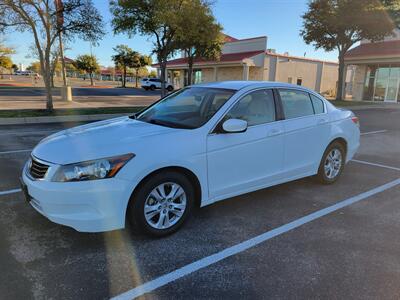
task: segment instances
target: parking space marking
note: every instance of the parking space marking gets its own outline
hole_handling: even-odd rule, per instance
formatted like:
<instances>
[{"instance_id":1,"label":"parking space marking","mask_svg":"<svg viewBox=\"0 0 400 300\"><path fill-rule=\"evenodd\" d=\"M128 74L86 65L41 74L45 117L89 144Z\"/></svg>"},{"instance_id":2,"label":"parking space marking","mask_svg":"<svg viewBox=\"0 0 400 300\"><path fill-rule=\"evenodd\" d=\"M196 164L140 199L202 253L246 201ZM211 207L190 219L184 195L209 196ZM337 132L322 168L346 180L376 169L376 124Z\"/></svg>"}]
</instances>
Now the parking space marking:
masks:
<instances>
[{"instance_id":1,"label":"parking space marking","mask_svg":"<svg viewBox=\"0 0 400 300\"><path fill-rule=\"evenodd\" d=\"M9 154L17 153L30 152L33 150L31 149L24 149L20 150L16 150L6 151L0 152L0 155Z\"/></svg>"},{"instance_id":2,"label":"parking space marking","mask_svg":"<svg viewBox=\"0 0 400 300\"><path fill-rule=\"evenodd\" d=\"M387 132L387 130L377 130L379 131L375 131L360 133L361 136L366 135L375 134Z\"/></svg>"},{"instance_id":3,"label":"parking space marking","mask_svg":"<svg viewBox=\"0 0 400 300\"><path fill-rule=\"evenodd\" d=\"M6 195L20 192L23 190L19 189L12 189L10 190L4 191L0 191L0 196L2 195Z\"/></svg>"},{"instance_id":4,"label":"parking space marking","mask_svg":"<svg viewBox=\"0 0 400 300\"><path fill-rule=\"evenodd\" d=\"M230 247L209 256L205 257L169 273L163 275L153 280L147 282L117 296L112 298L116 300L132 299L143 295L183 277L204 268L214 264L224 259L240 253L246 250L256 246L271 239L329 214L375 195L396 186L400 185L400 178L342 201L333 205L310 214L259 235L243 242Z\"/></svg>"},{"instance_id":5,"label":"parking space marking","mask_svg":"<svg viewBox=\"0 0 400 300\"><path fill-rule=\"evenodd\" d=\"M400 171L400 168L390 166L376 163L354 159L350 160L357 163L365 164L367 165L379 167L393 170L398 171Z\"/></svg>"}]
</instances>

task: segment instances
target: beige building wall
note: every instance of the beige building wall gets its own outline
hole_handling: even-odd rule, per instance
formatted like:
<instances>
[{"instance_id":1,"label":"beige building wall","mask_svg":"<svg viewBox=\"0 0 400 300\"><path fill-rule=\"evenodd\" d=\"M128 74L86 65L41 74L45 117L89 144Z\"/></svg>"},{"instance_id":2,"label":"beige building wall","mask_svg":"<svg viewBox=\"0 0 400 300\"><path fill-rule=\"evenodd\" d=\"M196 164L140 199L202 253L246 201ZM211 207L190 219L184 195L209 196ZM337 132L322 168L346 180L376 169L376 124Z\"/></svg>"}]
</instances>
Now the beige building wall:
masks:
<instances>
[{"instance_id":1,"label":"beige building wall","mask_svg":"<svg viewBox=\"0 0 400 300\"><path fill-rule=\"evenodd\" d=\"M320 91L318 91L322 94L329 94L332 92L336 91L337 82L338 78L338 64L324 63L323 66L322 73L322 77Z\"/></svg>"},{"instance_id":2,"label":"beige building wall","mask_svg":"<svg viewBox=\"0 0 400 300\"><path fill-rule=\"evenodd\" d=\"M263 67L250 67L249 70L249 80L258 81L264 80L263 79Z\"/></svg>"},{"instance_id":3,"label":"beige building wall","mask_svg":"<svg viewBox=\"0 0 400 300\"><path fill-rule=\"evenodd\" d=\"M318 64L315 62L303 62L284 58L282 59L278 59L277 76L277 81L284 82L289 82L289 78L292 78L292 83L296 85L297 79L302 79L302 86L309 88L314 90L317 79L317 70Z\"/></svg>"},{"instance_id":4,"label":"beige building wall","mask_svg":"<svg viewBox=\"0 0 400 300\"><path fill-rule=\"evenodd\" d=\"M205 83L209 82L213 82L214 80L214 69L212 68L202 68L202 82L206 82Z\"/></svg>"},{"instance_id":5,"label":"beige building wall","mask_svg":"<svg viewBox=\"0 0 400 300\"><path fill-rule=\"evenodd\" d=\"M238 80L243 80L243 68L241 67L218 67L217 76L217 81L221 81Z\"/></svg>"}]
</instances>

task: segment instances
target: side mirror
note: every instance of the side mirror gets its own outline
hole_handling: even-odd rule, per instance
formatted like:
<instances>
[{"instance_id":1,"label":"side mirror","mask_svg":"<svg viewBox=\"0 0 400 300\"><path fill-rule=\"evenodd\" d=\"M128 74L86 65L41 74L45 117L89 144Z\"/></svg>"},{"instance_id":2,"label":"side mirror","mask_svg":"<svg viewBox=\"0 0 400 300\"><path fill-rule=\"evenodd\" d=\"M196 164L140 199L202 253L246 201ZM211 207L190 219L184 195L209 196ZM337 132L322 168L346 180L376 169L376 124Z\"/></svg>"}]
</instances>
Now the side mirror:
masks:
<instances>
[{"instance_id":1,"label":"side mirror","mask_svg":"<svg viewBox=\"0 0 400 300\"><path fill-rule=\"evenodd\" d=\"M228 133L239 133L244 132L247 130L248 122L240 119L227 119L222 125L223 130Z\"/></svg>"}]
</instances>

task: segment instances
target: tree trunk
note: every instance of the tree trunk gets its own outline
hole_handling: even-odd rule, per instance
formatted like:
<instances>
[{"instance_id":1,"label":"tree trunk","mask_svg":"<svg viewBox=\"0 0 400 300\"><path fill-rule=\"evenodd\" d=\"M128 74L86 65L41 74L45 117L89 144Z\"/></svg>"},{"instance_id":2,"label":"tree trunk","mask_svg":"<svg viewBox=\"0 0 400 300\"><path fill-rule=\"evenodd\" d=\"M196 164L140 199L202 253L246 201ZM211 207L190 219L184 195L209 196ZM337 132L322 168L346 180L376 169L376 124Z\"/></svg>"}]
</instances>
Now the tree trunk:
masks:
<instances>
[{"instance_id":1,"label":"tree trunk","mask_svg":"<svg viewBox=\"0 0 400 300\"><path fill-rule=\"evenodd\" d=\"M135 76L135 87L138 88L138 69L135 69L135 73L136 71Z\"/></svg>"},{"instance_id":2,"label":"tree trunk","mask_svg":"<svg viewBox=\"0 0 400 300\"><path fill-rule=\"evenodd\" d=\"M125 89L126 85L126 78L127 70L126 66L124 66L123 79L122 83L122 87L124 87Z\"/></svg>"},{"instance_id":3,"label":"tree trunk","mask_svg":"<svg viewBox=\"0 0 400 300\"><path fill-rule=\"evenodd\" d=\"M93 73L91 72L89 73L91 84L91 86L94 86L93 77Z\"/></svg>"},{"instance_id":4,"label":"tree trunk","mask_svg":"<svg viewBox=\"0 0 400 300\"><path fill-rule=\"evenodd\" d=\"M344 72L345 68L344 59L344 55L346 51L342 51L344 52L339 52L339 58L338 56L339 62L339 66L338 83L336 96L336 100L344 100L342 99L344 88L343 83L345 76Z\"/></svg>"},{"instance_id":5,"label":"tree trunk","mask_svg":"<svg viewBox=\"0 0 400 300\"><path fill-rule=\"evenodd\" d=\"M48 71L46 72L44 72L44 76L43 77L45 85L46 95L46 109L49 111L53 111L53 105L52 92L51 81L51 77Z\"/></svg>"},{"instance_id":6,"label":"tree trunk","mask_svg":"<svg viewBox=\"0 0 400 300\"><path fill-rule=\"evenodd\" d=\"M46 95L46 109L49 111L53 111L54 107L53 106L52 89L51 84L51 75L50 54L50 49L46 49L44 62L43 63L43 77L45 85Z\"/></svg>"},{"instance_id":7,"label":"tree trunk","mask_svg":"<svg viewBox=\"0 0 400 300\"><path fill-rule=\"evenodd\" d=\"M166 61L162 61L161 63L160 61L160 68L161 72L160 76L161 84L161 97L164 97L166 94L165 77L166 79L166 65L167 67Z\"/></svg>"},{"instance_id":8,"label":"tree trunk","mask_svg":"<svg viewBox=\"0 0 400 300\"><path fill-rule=\"evenodd\" d=\"M188 57L188 85L192 85L193 83L193 78L192 80L193 72L193 57Z\"/></svg>"}]
</instances>

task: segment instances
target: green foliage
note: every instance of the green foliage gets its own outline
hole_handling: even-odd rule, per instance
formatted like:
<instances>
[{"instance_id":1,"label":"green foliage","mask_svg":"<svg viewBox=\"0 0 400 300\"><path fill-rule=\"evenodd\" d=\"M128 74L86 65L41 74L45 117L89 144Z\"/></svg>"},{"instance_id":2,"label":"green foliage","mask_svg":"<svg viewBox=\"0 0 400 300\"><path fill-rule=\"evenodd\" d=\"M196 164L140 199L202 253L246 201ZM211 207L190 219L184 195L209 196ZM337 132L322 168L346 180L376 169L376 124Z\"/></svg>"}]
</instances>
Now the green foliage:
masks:
<instances>
[{"instance_id":1,"label":"green foliage","mask_svg":"<svg viewBox=\"0 0 400 300\"><path fill-rule=\"evenodd\" d=\"M381 2L374 0L314 0L309 3L309 11L303 15L303 27L301 34L307 44L313 44L317 49L322 48L329 52L336 49L340 52L345 52L355 43L364 39L375 40L379 40L392 33L395 27L393 21L389 18L384 6Z\"/></svg>"},{"instance_id":2,"label":"green foliage","mask_svg":"<svg viewBox=\"0 0 400 300\"><path fill-rule=\"evenodd\" d=\"M99 71L100 67L98 63L97 58L93 55L85 54L87 55L80 55L76 58L75 62L75 66L77 69L88 73L90 77L91 83L91 85L94 85L93 80L93 75L94 73Z\"/></svg>"},{"instance_id":3,"label":"green foliage","mask_svg":"<svg viewBox=\"0 0 400 300\"><path fill-rule=\"evenodd\" d=\"M148 76L151 78L156 78L157 76L157 72L154 70L150 71L150 72Z\"/></svg>"},{"instance_id":4,"label":"green foliage","mask_svg":"<svg viewBox=\"0 0 400 300\"><path fill-rule=\"evenodd\" d=\"M100 67L98 63L97 59L94 55L86 54L84 55L80 55L76 58L75 63L76 68L80 70L84 71L88 73L94 73L98 71L99 71Z\"/></svg>"},{"instance_id":5,"label":"green foliage","mask_svg":"<svg viewBox=\"0 0 400 300\"><path fill-rule=\"evenodd\" d=\"M223 43L224 41L221 33L223 29L221 25L216 20L212 13L211 9L208 3L201 0L191 0L183 3L185 13L180 20L175 40L176 46L184 52L188 58L189 70L188 80L191 85L193 62L195 58L203 58L213 60L218 60L221 54Z\"/></svg>"},{"instance_id":6,"label":"green foliage","mask_svg":"<svg viewBox=\"0 0 400 300\"><path fill-rule=\"evenodd\" d=\"M29 70L39 74L42 74L41 70L41 66L39 61L35 61L37 62L32 62L31 65L27 67L27 70Z\"/></svg>"},{"instance_id":7,"label":"green foliage","mask_svg":"<svg viewBox=\"0 0 400 300\"><path fill-rule=\"evenodd\" d=\"M13 63L11 58L10 55L15 53L14 49L4 46L0 41L0 67L5 69L10 70L12 69Z\"/></svg>"},{"instance_id":8,"label":"green foliage","mask_svg":"<svg viewBox=\"0 0 400 300\"><path fill-rule=\"evenodd\" d=\"M112 25L115 33L126 33L130 36L137 34L153 37L153 52L156 56L161 68L161 73L162 87L161 92L163 96L166 92L164 83L166 72L166 64L169 57L171 57L176 49L174 40L180 21L184 14L183 3L188 1L180 0L132 0L128 1L122 0L110 0L110 6L113 16Z\"/></svg>"}]
</instances>

